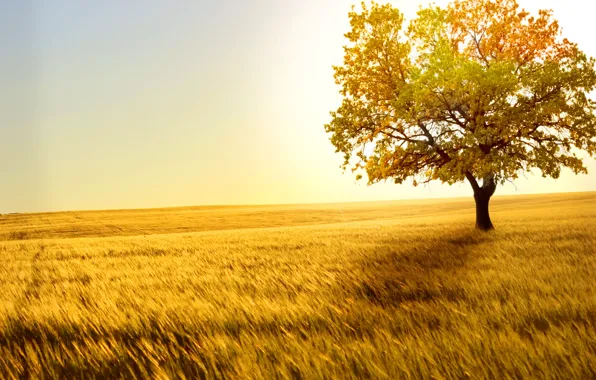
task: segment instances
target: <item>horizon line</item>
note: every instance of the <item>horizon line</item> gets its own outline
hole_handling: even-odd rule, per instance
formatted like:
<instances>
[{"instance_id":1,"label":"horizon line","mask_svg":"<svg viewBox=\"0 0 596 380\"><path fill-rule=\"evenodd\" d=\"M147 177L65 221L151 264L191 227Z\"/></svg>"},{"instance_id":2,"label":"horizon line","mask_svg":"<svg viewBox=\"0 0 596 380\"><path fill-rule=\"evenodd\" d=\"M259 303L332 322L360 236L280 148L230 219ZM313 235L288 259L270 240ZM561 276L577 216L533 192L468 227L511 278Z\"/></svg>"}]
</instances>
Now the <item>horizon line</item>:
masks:
<instances>
[{"instance_id":1,"label":"horizon line","mask_svg":"<svg viewBox=\"0 0 596 380\"><path fill-rule=\"evenodd\" d=\"M54 210L44 211L16 212L0 213L0 216L17 215L51 214L62 213L74 213L101 212L140 211L193 208L231 208L254 207L296 206L317 205L351 204L360 203L379 203L390 202L413 201L419 201L449 199L464 199L473 198L473 195L467 196L455 195L457 196L445 196L421 198L410 198L392 199L353 201L329 202L310 202L288 203L249 203L227 204L206 204L186 205L164 206L132 208L96 208L72 210ZM596 190L576 190L578 191L555 192L510 194L494 195L493 198L539 195L546 195L588 193L596 193Z\"/></svg>"}]
</instances>

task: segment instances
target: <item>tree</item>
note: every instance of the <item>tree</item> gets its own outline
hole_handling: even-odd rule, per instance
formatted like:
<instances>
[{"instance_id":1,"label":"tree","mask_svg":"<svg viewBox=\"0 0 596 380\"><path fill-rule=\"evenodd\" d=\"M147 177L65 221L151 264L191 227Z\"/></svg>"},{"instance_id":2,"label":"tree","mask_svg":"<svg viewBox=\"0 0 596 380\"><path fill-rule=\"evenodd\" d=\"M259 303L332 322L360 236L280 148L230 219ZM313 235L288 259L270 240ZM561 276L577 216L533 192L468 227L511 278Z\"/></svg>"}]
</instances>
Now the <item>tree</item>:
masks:
<instances>
[{"instance_id":1,"label":"tree","mask_svg":"<svg viewBox=\"0 0 596 380\"><path fill-rule=\"evenodd\" d=\"M593 157L596 152L596 119L594 115L596 103L587 96L596 86L595 61L579 50L576 44L562 38L560 28L551 11L541 10L535 17L519 7L515 0L456 0L445 8L434 6L422 9L406 30L403 15L391 5L363 4L361 12L351 11L349 15L351 30L344 35L348 39L343 66L334 66L336 83L341 86L342 104L335 112L331 112L332 121L325 126L337 151L344 154L343 170L349 167L355 172L366 171L369 185L388 178L400 183L411 177L414 185L436 180L450 184L467 180L473 189L476 206L476 227L485 230L493 229L489 214L489 201L498 184L515 179L523 172L538 168L544 177L558 177L563 167L570 168L575 174L588 172L577 154L581 149Z\"/></svg>"}]
</instances>

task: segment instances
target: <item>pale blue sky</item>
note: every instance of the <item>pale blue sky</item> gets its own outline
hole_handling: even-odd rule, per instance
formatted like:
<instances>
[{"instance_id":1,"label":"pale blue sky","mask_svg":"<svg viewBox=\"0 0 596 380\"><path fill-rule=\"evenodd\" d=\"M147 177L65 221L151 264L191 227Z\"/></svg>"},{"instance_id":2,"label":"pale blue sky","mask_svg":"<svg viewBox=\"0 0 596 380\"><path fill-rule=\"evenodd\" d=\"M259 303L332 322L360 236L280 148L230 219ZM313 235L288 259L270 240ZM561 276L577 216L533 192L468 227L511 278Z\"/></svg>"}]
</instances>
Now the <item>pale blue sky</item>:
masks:
<instances>
[{"instance_id":1,"label":"pale blue sky","mask_svg":"<svg viewBox=\"0 0 596 380\"><path fill-rule=\"evenodd\" d=\"M371 187L355 182L352 173L341 174L341 156L335 154L323 127L340 101L331 66L342 62L343 35L348 29L347 14L353 1L346 0L173 2L164 0L136 1L9 1L0 2L0 82L4 87L0 95L0 212L174 206L178 205L284 203L373 200L472 195L468 183L449 187L437 183L426 188L407 185L379 184ZM579 43L584 52L596 57L592 15L596 7L581 0L556 1L520 0L521 5L533 10L542 7L553 8L568 38ZM573 176L567 172L557 181L531 176L497 190L498 194L596 190L596 162L589 160L590 176ZM421 1L396 0L392 2L411 18Z\"/></svg>"}]
</instances>

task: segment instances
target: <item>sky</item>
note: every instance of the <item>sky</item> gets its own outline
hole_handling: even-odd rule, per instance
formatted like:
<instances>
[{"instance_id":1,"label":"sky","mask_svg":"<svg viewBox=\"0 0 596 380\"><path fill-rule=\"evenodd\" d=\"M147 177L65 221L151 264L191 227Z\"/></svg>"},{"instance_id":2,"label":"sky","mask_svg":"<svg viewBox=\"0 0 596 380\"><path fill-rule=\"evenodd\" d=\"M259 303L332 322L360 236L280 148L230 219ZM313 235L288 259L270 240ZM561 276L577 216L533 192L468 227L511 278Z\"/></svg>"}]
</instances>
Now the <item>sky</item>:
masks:
<instances>
[{"instance_id":1,"label":"sky","mask_svg":"<svg viewBox=\"0 0 596 380\"><path fill-rule=\"evenodd\" d=\"M56 0L9 0L0 3L0 213L228 204L308 203L472 196L468 182L449 186L438 183L416 188L409 184L380 183L370 186L339 168L343 157L336 153L323 127L341 101L331 65L342 64L344 35L349 29L347 13L354 1L342 0L235 0L176 2L165 0L124 1ZM578 44L587 55L596 56L596 41L593 37L593 17L596 5L584 0L518 0L527 10L553 9L566 37ZM588 157L585 162L591 174L576 176L566 170L557 181L532 174L497 189L497 195L596 190L596 161ZM426 1L396 0L390 2L411 19Z\"/></svg>"}]
</instances>

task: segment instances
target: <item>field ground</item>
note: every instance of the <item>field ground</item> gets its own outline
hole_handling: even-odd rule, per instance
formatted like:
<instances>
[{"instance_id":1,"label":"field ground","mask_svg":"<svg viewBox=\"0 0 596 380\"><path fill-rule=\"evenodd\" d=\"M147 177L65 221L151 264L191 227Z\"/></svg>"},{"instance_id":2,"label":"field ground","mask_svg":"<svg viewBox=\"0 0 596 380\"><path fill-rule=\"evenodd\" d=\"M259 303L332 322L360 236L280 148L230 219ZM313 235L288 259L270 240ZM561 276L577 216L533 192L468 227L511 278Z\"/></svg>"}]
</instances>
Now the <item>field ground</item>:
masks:
<instances>
[{"instance_id":1,"label":"field ground","mask_svg":"<svg viewBox=\"0 0 596 380\"><path fill-rule=\"evenodd\" d=\"M0 377L101 378L133 377L170 378L527 378L595 378L596 370L596 192L529 196L495 197L491 203L492 218L497 230L488 234L474 231L473 199L454 199L319 205L213 207L0 215Z\"/></svg>"}]
</instances>

